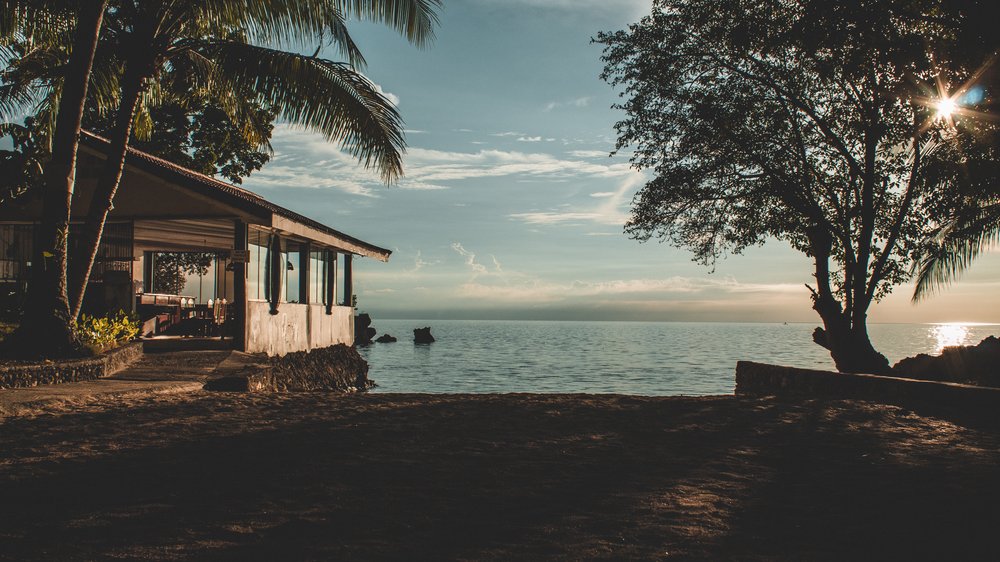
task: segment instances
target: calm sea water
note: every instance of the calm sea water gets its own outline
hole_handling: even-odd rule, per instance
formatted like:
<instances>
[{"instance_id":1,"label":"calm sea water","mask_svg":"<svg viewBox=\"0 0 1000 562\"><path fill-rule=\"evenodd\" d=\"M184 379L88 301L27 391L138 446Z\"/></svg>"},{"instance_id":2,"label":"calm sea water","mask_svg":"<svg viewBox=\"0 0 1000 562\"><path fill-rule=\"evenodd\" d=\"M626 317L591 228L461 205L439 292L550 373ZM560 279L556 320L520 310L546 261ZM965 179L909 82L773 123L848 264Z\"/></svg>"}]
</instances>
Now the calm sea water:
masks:
<instances>
[{"instance_id":1,"label":"calm sea water","mask_svg":"<svg viewBox=\"0 0 1000 562\"><path fill-rule=\"evenodd\" d=\"M811 334L816 324L586 322L417 320L374 320L378 334L388 333L400 339L397 343L373 345L360 351L370 364L369 376L379 385L375 392L428 392L433 393L546 392L619 393L645 395L705 395L733 393L736 361L745 360L827 369L834 366L827 352L812 342ZM873 324L869 328L874 345L893 362L918 353L938 354L944 346L977 343L990 334L1000 334L1000 325ZM412 344L412 329L429 325L437 341L428 345Z\"/></svg>"}]
</instances>

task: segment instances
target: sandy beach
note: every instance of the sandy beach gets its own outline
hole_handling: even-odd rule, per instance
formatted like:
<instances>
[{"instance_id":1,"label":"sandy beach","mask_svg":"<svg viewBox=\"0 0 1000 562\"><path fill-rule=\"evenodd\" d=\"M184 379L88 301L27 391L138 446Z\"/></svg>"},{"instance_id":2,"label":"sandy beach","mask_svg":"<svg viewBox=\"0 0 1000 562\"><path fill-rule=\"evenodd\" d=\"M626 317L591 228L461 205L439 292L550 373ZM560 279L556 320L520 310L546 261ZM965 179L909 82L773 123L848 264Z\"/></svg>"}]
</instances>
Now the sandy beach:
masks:
<instances>
[{"instance_id":1,"label":"sandy beach","mask_svg":"<svg viewBox=\"0 0 1000 562\"><path fill-rule=\"evenodd\" d=\"M408 559L503 560L518 559L983 560L1000 558L996 534L1000 517L1000 433L918 416L895 407L855 402L788 403L727 397L653 398L606 395L237 394L199 393L109 399L31 416L5 419L0 426L1 560Z\"/></svg>"}]
</instances>

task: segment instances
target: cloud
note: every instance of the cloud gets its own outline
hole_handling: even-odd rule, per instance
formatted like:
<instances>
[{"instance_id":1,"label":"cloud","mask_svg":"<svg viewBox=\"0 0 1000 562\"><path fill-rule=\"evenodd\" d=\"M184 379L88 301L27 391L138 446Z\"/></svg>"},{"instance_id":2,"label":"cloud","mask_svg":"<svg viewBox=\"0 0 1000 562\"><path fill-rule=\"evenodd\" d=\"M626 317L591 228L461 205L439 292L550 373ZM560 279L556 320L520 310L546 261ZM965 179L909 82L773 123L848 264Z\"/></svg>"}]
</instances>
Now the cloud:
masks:
<instances>
[{"instance_id":1,"label":"cloud","mask_svg":"<svg viewBox=\"0 0 1000 562\"><path fill-rule=\"evenodd\" d=\"M631 170L628 175L624 177L615 191L591 193L591 197L604 200L595 207L583 209L565 205L549 211L535 211L509 214L509 218L530 224L539 225L576 224L583 222L592 222L602 224L622 225L627 221L627 215L623 210L628 194L645 180L643 174Z\"/></svg>"},{"instance_id":2,"label":"cloud","mask_svg":"<svg viewBox=\"0 0 1000 562\"><path fill-rule=\"evenodd\" d=\"M554 224L566 222L589 221L598 221L602 218L600 214L595 212L528 212L526 213L516 213L509 215L510 217L524 222L530 224Z\"/></svg>"},{"instance_id":3,"label":"cloud","mask_svg":"<svg viewBox=\"0 0 1000 562\"><path fill-rule=\"evenodd\" d=\"M476 254L465 249L461 243L455 242L451 244L451 248L465 259L465 264L470 267L475 275L487 273L486 267L476 262Z\"/></svg>"},{"instance_id":4,"label":"cloud","mask_svg":"<svg viewBox=\"0 0 1000 562\"><path fill-rule=\"evenodd\" d=\"M518 138L517 137L517 141L522 142L538 142L542 140L542 136L522 136Z\"/></svg>"},{"instance_id":5,"label":"cloud","mask_svg":"<svg viewBox=\"0 0 1000 562\"><path fill-rule=\"evenodd\" d=\"M570 155L579 158L605 158L609 156L608 152L597 150L574 150L567 153Z\"/></svg>"},{"instance_id":6,"label":"cloud","mask_svg":"<svg viewBox=\"0 0 1000 562\"><path fill-rule=\"evenodd\" d=\"M630 300L635 301L646 300L651 302L669 298L719 298L728 294L752 294L800 297L805 290L800 284L765 284L741 283L731 277L718 279L675 276L663 279L622 279L602 281L586 281L554 282L533 278L505 278L503 283L489 283L474 279L457 287L457 296L474 301L536 303L549 303L568 302L578 299L591 299L602 298L620 301Z\"/></svg>"},{"instance_id":7,"label":"cloud","mask_svg":"<svg viewBox=\"0 0 1000 562\"><path fill-rule=\"evenodd\" d=\"M497 133L490 133L490 136L501 137L509 137L522 136L525 134L520 132L508 131Z\"/></svg>"},{"instance_id":8,"label":"cloud","mask_svg":"<svg viewBox=\"0 0 1000 562\"><path fill-rule=\"evenodd\" d=\"M544 112L548 112L561 107L573 107L580 108L589 106L591 98L590 96L586 96L562 101L551 101L546 104L543 109Z\"/></svg>"},{"instance_id":9,"label":"cloud","mask_svg":"<svg viewBox=\"0 0 1000 562\"><path fill-rule=\"evenodd\" d=\"M516 181L542 181L550 183L587 179L605 179L619 182L635 173L627 162L611 159L599 162L557 156L549 153L483 149L468 152L436 150L410 146L404 157L404 175L398 182L398 188L413 190L435 190L448 189L463 181L472 179L509 177ZM245 180L247 187L253 189L303 188L334 189L353 195L377 198L384 184L378 174L359 165L354 157L341 151L338 145L328 142L322 135L285 124L277 124L271 139L277 154L269 164Z\"/></svg>"},{"instance_id":10,"label":"cloud","mask_svg":"<svg viewBox=\"0 0 1000 562\"><path fill-rule=\"evenodd\" d=\"M401 99L396 95L383 89L381 85L372 80L368 76L361 75L373 85L375 90L389 101L394 107L399 107Z\"/></svg>"}]
</instances>

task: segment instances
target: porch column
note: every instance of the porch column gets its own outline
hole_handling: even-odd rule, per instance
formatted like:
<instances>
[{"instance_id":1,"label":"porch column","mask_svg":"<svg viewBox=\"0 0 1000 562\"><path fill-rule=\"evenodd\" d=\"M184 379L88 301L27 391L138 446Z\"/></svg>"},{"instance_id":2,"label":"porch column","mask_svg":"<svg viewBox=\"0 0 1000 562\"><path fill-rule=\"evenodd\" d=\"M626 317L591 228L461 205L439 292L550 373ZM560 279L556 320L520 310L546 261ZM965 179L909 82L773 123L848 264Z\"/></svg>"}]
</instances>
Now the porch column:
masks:
<instances>
[{"instance_id":1,"label":"porch column","mask_svg":"<svg viewBox=\"0 0 1000 562\"><path fill-rule=\"evenodd\" d=\"M326 314L331 316L334 305L336 280L335 271L335 265L337 257L337 252L330 250L324 250L325 258L323 266L325 270L324 275L325 282L324 287L325 290Z\"/></svg>"},{"instance_id":2,"label":"porch column","mask_svg":"<svg viewBox=\"0 0 1000 562\"><path fill-rule=\"evenodd\" d=\"M246 351L246 322L248 302L247 295L247 263L241 260L232 260L234 271L234 317L233 336L235 350ZM247 226L242 220L236 219L234 223L234 251L240 252L245 255L248 249L248 235Z\"/></svg>"},{"instance_id":3,"label":"porch column","mask_svg":"<svg viewBox=\"0 0 1000 562\"><path fill-rule=\"evenodd\" d=\"M353 306L353 291L352 268L352 259L353 255L349 253L344 253L344 299L342 304L349 307Z\"/></svg>"},{"instance_id":4,"label":"porch column","mask_svg":"<svg viewBox=\"0 0 1000 562\"><path fill-rule=\"evenodd\" d=\"M300 245L300 257L299 261L300 265L299 280L299 302L303 304L308 304L317 300L320 296L311 294L310 278L311 274L311 245L308 241Z\"/></svg>"},{"instance_id":5,"label":"porch column","mask_svg":"<svg viewBox=\"0 0 1000 562\"><path fill-rule=\"evenodd\" d=\"M152 279L154 268L153 259L154 261L154 252L150 251L143 251L143 293L152 293L153 291Z\"/></svg>"}]
</instances>

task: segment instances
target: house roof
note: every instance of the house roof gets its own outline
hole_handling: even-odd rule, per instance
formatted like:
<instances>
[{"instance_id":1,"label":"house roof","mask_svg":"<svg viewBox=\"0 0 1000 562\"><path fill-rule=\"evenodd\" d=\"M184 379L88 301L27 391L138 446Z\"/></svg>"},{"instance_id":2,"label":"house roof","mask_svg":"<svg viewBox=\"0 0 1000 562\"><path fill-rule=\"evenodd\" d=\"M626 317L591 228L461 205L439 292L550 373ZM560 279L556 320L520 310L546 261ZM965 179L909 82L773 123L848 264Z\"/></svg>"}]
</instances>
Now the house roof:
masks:
<instances>
[{"instance_id":1,"label":"house roof","mask_svg":"<svg viewBox=\"0 0 1000 562\"><path fill-rule=\"evenodd\" d=\"M267 200L255 193L178 165L129 146L126 164L202 195L255 215L272 216L272 226L331 245L351 253L388 261L391 251L353 237ZM81 144L91 148L103 156L110 143L107 139L87 131L81 131Z\"/></svg>"}]
</instances>

